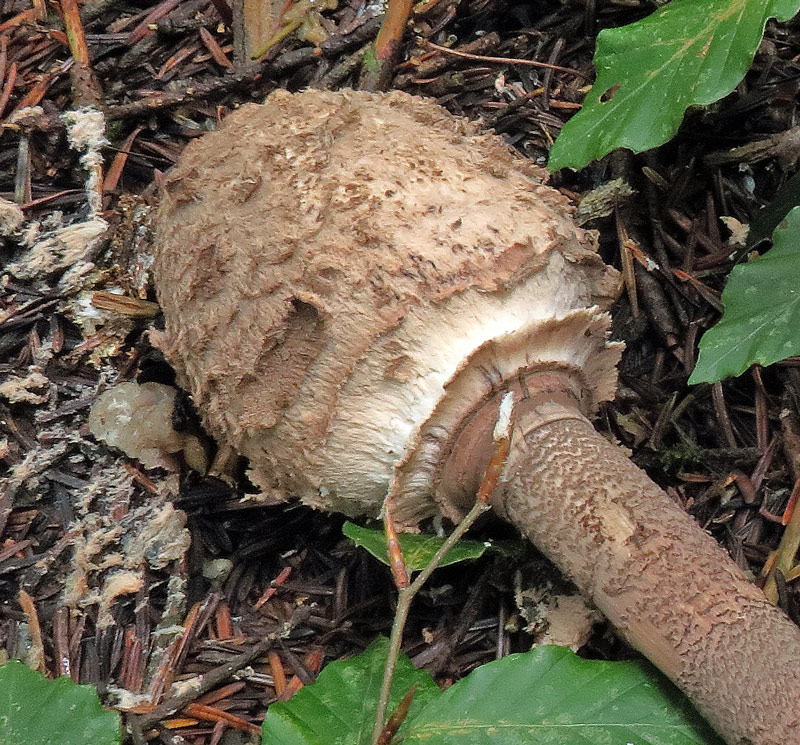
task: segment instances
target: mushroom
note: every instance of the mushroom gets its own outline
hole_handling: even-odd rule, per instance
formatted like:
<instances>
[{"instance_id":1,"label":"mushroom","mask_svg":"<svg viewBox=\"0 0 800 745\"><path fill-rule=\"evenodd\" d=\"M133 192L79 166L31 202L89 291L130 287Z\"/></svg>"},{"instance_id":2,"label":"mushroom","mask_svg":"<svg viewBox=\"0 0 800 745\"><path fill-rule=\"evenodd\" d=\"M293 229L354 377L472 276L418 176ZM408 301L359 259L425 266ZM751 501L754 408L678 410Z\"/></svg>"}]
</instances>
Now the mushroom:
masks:
<instances>
[{"instance_id":1,"label":"mushroom","mask_svg":"<svg viewBox=\"0 0 800 745\"><path fill-rule=\"evenodd\" d=\"M145 468L161 467L176 470L174 454L181 453L189 466L202 472L207 468L206 454L202 443L197 436L190 432L177 432L174 427L177 392L174 387L152 382L139 383L127 381L103 392L94 403L88 417L88 427L94 437L122 450L129 457L138 459Z\"/></svg>"},{"instance_id":2,"label":"mushroom","mask_svg":"<svg viewBox=\"0 0 800 745\"><path fill-rule=\"evenodd\" d=\"M800 686L800 630L747 579L716 543L588 420L602 401L613 398L621 345L608 341L608 308L617 293L617 273L598 258L594 235L575 226L565 197L543 184L545 174L499 140L428 101L398 93L276 91L263 106L246 105L228 117L221 130L192 143L166 181L159 215L154 275L167 327L154 335L217 440L249 459L250 477L263 492L354 515L379 513L387 495L393 497L395 521L410 528L438 513L456 521L469 508L492 452L492 433L502 398L514 397L514 423L505 471L492 505L565 572L628 641L676 683L730 745L788 745L800 743L800 712L793 701Z\"/></svg>"}]
</instances>

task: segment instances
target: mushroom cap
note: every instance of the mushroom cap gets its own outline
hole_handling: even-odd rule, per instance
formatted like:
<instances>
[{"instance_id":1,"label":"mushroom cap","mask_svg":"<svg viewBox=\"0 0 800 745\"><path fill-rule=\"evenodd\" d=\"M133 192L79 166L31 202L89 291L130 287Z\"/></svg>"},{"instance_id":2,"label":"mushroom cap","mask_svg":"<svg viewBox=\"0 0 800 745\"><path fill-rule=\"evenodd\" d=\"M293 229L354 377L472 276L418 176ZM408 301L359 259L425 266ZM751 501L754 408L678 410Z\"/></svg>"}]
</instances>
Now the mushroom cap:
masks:
<instances>
[{"instance_id":1,"label":"mushroom cap","mask_svg":"<svg viewBox=\"0 0 800 745\"><path fill-rule=\"evenodd\" d=\"M544 184L544 172L510 150L502 140L449 113L431 101L399 93L275 91L263 105L247 105L227 117L221 129L190 144L166 182L158 218L154 276L166 323L165 331L154 335L214 436L249 459L251 479L263 492L354 515L378 513L390 489L398 500L397 521L410 525L439 511L455 518L460 510L440 478L458 436L470 422L487 421L489 445L498 399L523 376L554 369L566 371L587 414L614 394L619 345L606 343L608 320L602 312L616 295L617 274L597 257L595 236L575 226L567 199Z\"/></svg>"}]
</instances>

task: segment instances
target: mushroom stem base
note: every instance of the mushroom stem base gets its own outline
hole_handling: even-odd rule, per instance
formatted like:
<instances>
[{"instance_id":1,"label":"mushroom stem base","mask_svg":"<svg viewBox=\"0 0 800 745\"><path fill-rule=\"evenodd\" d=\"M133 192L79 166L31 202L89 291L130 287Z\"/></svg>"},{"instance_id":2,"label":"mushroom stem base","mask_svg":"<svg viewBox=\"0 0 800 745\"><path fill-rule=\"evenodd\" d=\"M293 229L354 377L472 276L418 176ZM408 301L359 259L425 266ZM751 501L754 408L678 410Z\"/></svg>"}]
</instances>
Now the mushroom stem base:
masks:
<instances>
[{"instance_id":1,"label":"mushroom stem base","mask_svg":"<svg viewBox=\"0 0 800 745\"><path fill-rule=\"evenodd\" d=\"M575 407L546 395L535 395L519 402L503 486L494 494L493 505L568 575L616 627L620 635L671 678L730 745L800 745L800 713L794 700L800 687L800 630L778 609L771 605L708 534L618 449L597 433Z\"/></svg>"}]
</instances>

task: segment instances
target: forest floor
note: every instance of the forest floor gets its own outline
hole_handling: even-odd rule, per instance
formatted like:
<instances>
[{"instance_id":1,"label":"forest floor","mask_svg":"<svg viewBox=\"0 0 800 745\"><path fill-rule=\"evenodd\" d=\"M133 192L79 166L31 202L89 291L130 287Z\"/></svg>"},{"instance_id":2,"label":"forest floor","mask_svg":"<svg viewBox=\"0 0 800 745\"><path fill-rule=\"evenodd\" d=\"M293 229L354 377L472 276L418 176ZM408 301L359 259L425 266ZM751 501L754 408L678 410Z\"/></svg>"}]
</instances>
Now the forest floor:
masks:
<instances>
[{"instance_id":1,"label":"forest floor","mask_svg":"<svg viewBox=\"0 0 800 745\"><path fill-rule=\"evenodd\" d=\"M363 649L391 626L394 591L387 570L341 536L343 518L291 504L260 505L247 498L247 484L208 478L178 461L151 469L92 438L87 425L89 409L102 391L125 380L174 383L174 373L148 341L148 330L160 324L148 270L149 220L161 180L189 141L214 128L239 103L262 100L274 89L355 87L361 58L380 23L378 4L344 0L311 23L290 34L258 62L242 61L226 0L92 0L79 8L89 63L73 60L62 14L75 21L74 2L3 0L0 18L0 198L0 388L0 654L24 659L44 672L95 684L105 701L133 711L134 734L172 743L233 745L255 739L267 705L312 682L323 665ZM726 216L748 225L760 219L797 167L758 147L735 149L788 130L798 122L800 28L770 22L751 71L733 93L706 111L691 111L671 143L643 154L617 153L576 173L556 173L551 183L575 199L613 179L624 179L634 193L585 226L599 230L604 259L626 271L627 289L614 307L614 337L625 341L618 398L603 408L600 423L669 494L723 545L740 567L757 577L783 534L781 518L800 474L800 362L795 359L715 385L687 386L700 335L719 318L721 290L732 265ZM581 107L598 30L635 21L653 9L650 2L432 0L417 6L391 87L434 98L452 112L482 122L540 165L565 120ZM505 540L514 550L438 571L413 608L403 650L444 684L497 656L530 648L548 629L547 599L570 591L566 581L508 528L494 522L478 527L477 536ZM96 240L64 233L65 226L88 226L87 172L68 142L63 113L90 102L102 105L107 126L95 194L104 226ZM233 673L250 653L248 672L181 701L176 715L135 719L144 702L170 702L172 683L212 669ZM584 656L619 659L633 654L600 622L591 634L575 640ZM620 244L631 239L659 268L622 267ZM800 620L800 587L780 581L779 602L794 620ZM181 425L192 430L199 422L187 402ZM104 292L124 293L128 303L109 301Z\"/></svg>"}]
</instances>

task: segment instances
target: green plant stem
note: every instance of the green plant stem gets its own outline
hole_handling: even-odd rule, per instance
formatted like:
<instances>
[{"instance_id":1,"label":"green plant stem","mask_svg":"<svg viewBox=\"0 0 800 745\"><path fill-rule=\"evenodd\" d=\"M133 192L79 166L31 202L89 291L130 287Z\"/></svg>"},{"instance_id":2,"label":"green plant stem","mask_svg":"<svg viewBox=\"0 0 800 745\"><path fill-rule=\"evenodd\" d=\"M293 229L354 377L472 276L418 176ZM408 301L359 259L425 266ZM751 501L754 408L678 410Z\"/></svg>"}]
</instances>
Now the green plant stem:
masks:
<instances>
[{"instance_id":1,"label":"green plant stem","mask_svg":"<svg viewBox=\"0 0 800 745\"><path fill-rule=\"evenodd\" d=\"M780 570L784 575L788 575L794 566L795 558L800 547L800 505L796 505L794 510L781 538L773 563L763 590L768 599L773 603L778 603L777 583L775 578L776 570Z\"/></svg>"},{"instance_id":2,"label":"green plant stem","mask_svg":"<svg viewBox=\"0 0 800 745\"><path fill-rule=\"evenodd\" d=\"M283 26L256 50L250 54L251 60L256 60L266 54L271 49L285 38L302 26L302 20L294 20Z\"/></svg>"},{"instance_id":3,"label":"green plant stem","mask_svg":"<svg viewBox=\"0 0 800 745\"><path fill-rule=\"evenodd\" d=\"M402 638L410 607L414 594L411 586L399 590L397 606L389 641L389 646L376 712L372 736L372 745L377 745L384 727L392 681L402 642Z\"/></svg>"},{"instance_id":4,"label":"green plant stem","mask_svg":"<svg viewBox=\"0 0 800 745\"><path fill-rule=\"evenodd\" d=\"M479 517L491 508L489 504L477 500L470 510L443 543L429 562L408 587L399 589L397 606L391 631L386 663L377 706L372 737L372 745L377 745L384 727L393 676L401 648L403 633L413 599L449 551Z\"/></svg>"}]
</instances>

